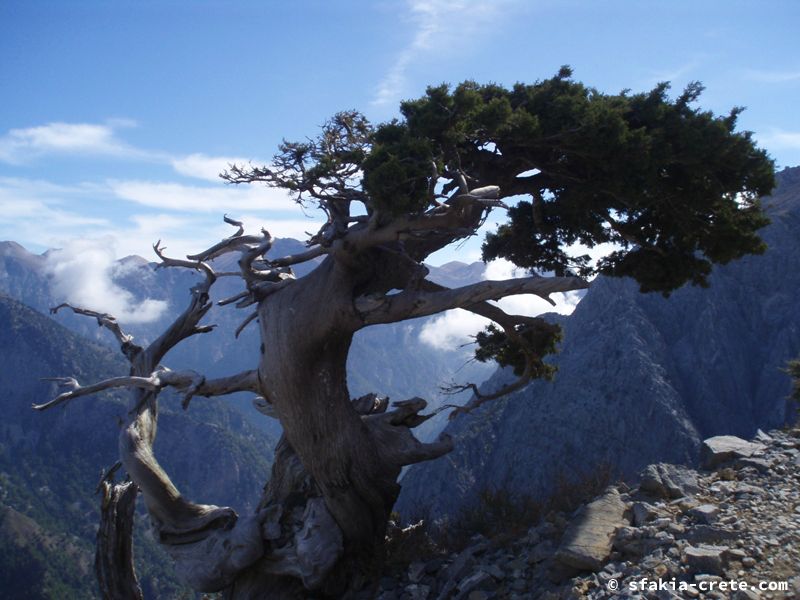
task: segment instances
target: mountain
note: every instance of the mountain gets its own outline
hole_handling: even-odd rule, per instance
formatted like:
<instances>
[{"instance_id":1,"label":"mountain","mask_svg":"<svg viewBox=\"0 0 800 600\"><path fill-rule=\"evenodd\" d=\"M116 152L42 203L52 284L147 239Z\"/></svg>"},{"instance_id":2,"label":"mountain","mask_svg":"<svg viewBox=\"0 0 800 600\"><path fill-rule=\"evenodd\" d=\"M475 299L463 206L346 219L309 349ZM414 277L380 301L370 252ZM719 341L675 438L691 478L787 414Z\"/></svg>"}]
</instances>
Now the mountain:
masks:
<instances>
[{"instance_id":1,"label":"mountain","mask_svg":"<svg viewBox=\"0 0 800 600\"><path fill-rule=\"evenodd\" d=\"M0 405L3 417L0 427L0 557L0 582L29 582L24 589L3 586L3 598L91 598L96 594L92 567L99 498L94 495L101 468L109 468L117 459L117 424L128 403L124 390L79 399L41 414L32 410L30 404L54 397L55 385L40 378L56 376L74 376L80 382L92 382L127 372L127 365L108 347L85 340L49 318L12 299L0 296ZM162 398L156 454L183 494L204 502L234 506L241 514L251 511L268 476L275 439L254 429L241 415L222 400L195 399L188 411L181 410L178 399L165 394ZM171 573L171 565L148 536L145 517L140 506L137 537L138 568L147 597L173 598L180 590Z\"/></svg>"},{"instance_id":2,"label":"mountain","mask_svg":"<svg viewBox=\"0 0 800 600\"><path fill-rule=\"evenodd\" d=\"M563 318L564 339L559 353L550 359L559 369L553 382L538 381L449 424L446 431L455 437L456 450L442 459L412 467L405 476L397 509L404 515L427 512L434 518L450 515L469 503L480 488L500 487L537 496L547 495L559 479L581 479L601 467L630 477L647 464L657 462L695 463L701 439L722 433L748 438L758 429L776 428L795 418L794 408L788 398L792 384L783 370L787 361L800 353L800 315L797 298L800 282L800 167L780 172L777 190L764 203L772 222L761 234L769 248L764 255L747 257L715 269L708 289L686 286L668 297L641 294L633 281L599 277L571 316ZM485 383L487 389L496 388L511 377L502 370Z\"/></svg>"},{"instance_id":3,"label":"mountain","mask_svg":"<svg viewBox=\"0 0 800 600\"><path fill-rule=\"evenodd\" d=\"M469 352L458 348L448 352L431 347L420 339L422 329L432 318L422 318L398 324L376 326L357 332L352 346L348 363L349 385L354 398L372 391L399 400L417 396L426 398L434 408L446 400L438 388L452 380L481 382L492 373L492 367L470 360ZM191 338L173 349L164 360L165 364L174 369L192 368L212 378L256 367L259 341L257 326L251 323L236 340L234 332L250 310L214 306L203 321L219 325L210 333ZM139 257L127 257L113 264L109 275L114 284L133 299L131 304L138 305L148 299L165 302L168 309L154 321L127 323L120 317L125 329L141 343L155 339L187 303L190 289L200 276L186 269L154 269L155 265ZM51 254L34 255L15 242L0 242L0 291L44 313L65 300L64 280L53 276ZM452 286L465 285L482 279L485 269L482 263L451 262L440 267L430 267L430 278L444 285ZM98 342L117 347L112 337L98 327L93 319L78 316L62 310L54 318L69 329ZM241 410L252 425L276 437L280 432L279 424L254 410L248 394L236 394L228 402ZM219 278L211 292L214 300L230 297L242 290L239 278ZM269 255L275 257L304 251L305 247L301 242L290 239L278 239ZM422 425L416 432L425 440L434 439L445 423L445 415L441 415ZM221 271L237 269L233 255L223 257L215 266ZM305 275L317 263L308 263L297 266L297 276ZM92 286L93 280L84 272L85 286ZM75 282L67 281L67 287L78 286Z\"/></svg>"}]
</instances>

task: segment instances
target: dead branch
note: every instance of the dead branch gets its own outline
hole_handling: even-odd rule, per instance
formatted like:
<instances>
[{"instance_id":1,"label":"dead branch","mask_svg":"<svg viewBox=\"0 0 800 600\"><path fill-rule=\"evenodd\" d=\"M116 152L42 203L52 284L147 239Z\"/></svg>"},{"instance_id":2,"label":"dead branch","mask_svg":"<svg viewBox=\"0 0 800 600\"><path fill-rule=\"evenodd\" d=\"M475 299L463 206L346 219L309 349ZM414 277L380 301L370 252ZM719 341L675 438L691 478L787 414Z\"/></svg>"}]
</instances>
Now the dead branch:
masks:
<instances>
[{"instance_id":1,"label":"dead branch","mask_svg":"<svg viewBox=\"0 0 800 600\"><path fill-rule=\"evenodd\" d=\"M254 311L239 325L235 331L235 338L238 338L244 329L253 321L257 319L258 315L258 311Z\"/></svg>"},{"instance_id":2,"label":"dead branch","mask_svg":"<svg viewBox=\"0 0 800 600\"><path fill-rule=\"evenodd\" d=\"M274 260L270 260L269 263L272 267L285 267L309 261L326 254L327 249L321 246L315 246L304 252L293 255L288 255Z\"/></svg>"},{"instance_id":3,"label":"dead branch","mask_svg":"<svg viewBox=\"0 0 800 600\"><path fill-rule=\"evenodd\" d=\"M250 370L231 376L213 379L207 379L202 375L192 370L172 371L163 367L148 376L126 376L110 378L93 384L82 386L73 377L53 378L44 378L44 380L57 382L59 386L68 389L49 402L31 405L33 409L43 411L76 398L94 394L104 390L118 388L137 388L157 393L168 386L184 393L183 408L187 407L189 402L194 395L208 397L225 395L242 391L258 392L258 384L256 371Z\"/></svg>"},{"instance_id":4,"label":"dead branch","mask_svg":"<svg viewBox=\"0 0 800 600\"><path fill-rule=\"evenodd\" d=\"M32 408L39 411L43 411L76 398L94 394L103 390L124 387L136 387L149 390L158 390L157 377L122 376L108 379L82 387L75 378L69 377L63 377L43 378L43 380L56 382L59 386L68 390L60 394L51 401L41 404L33 404Z\"/></svg>"},{"instance_id":5,"label":"dead branch","mask_svg":"<svg viewBox=\"0 0 800 600\"><path fill-rule=\"evenodd\" d=\"M141 352L142 348L133 343L133 336L124 332L115 317L107 313L103 313L75 306L65 302L50 309L50 314L57 314L60 309L67 308L71 310L76 314L93 317L97 320L98 326L104 327L110 331L120 343L123 354L130 359L132 355Z\"/></svg>"},{"instance_id":6,"label":"dead branch","mask_svg":"<svg viewBox=\"0 0 800 600\"><path fill-rule=\"evenodd\" d=\"M495 281L483 281L463 287L429 292L418 290L407 290L391 295L382 294L357 297L353 305L363 326L381 323L389 323L416 317L432 315L450 309L471 306L484 301L519 294L534 294L552 303L549 294L588 288L589 283L578 277L532 277Z\"/></svg>"},{"instance_id":7,"label":"dead branch","mask_svg":"<svg viewBox=\"0 0 800 600\"><path fill-rule=\"evenodd\" d=\"M473 383L459 384L454 384L442 388L442 392L448 394L457 394L470 389L473 393L473 398L466 404L461 406L447 405L448 408L454 408L453 412L447 417L451 420L463 414L467 414L485 403L505 396L521 389L528 385L532 380L530 373L530 369L526 368L525 372L513 382L505 385L493 393L485 394L481 393L477 385Z\"/></svg>"}]
</instances>

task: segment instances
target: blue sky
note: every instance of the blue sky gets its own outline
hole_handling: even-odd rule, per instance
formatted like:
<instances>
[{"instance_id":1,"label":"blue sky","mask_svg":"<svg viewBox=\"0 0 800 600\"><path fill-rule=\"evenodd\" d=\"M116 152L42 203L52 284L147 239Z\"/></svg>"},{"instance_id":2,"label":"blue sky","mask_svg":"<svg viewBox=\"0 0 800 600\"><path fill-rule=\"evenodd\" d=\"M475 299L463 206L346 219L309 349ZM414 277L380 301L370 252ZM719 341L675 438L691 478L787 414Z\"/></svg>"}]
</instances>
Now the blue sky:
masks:
<instances>
[{"instance_id":1,"label":"blue sky","mask_svg":"<svg viewBox=\"0 0 800 600\"><path fill-rule=\"evenodd\" d=\"M230 160L268 161L280 140L313 136L324 119L339 110L356 108L376 122L395 117L399 100L423 94L426 85L471 79L509 84L552 76L563 63L572 65L576 78L604 92L648 89L660 81L672 81L675 92L694 79L707 85L700 106L722 113L739 104L748 107L740 120L741 128L751 130L781 166L800 165L800 46L797 41L800 5L796 0L755 2L696 0L689 2L522 0L404 0L376 2L167 2L3 1L0 5L0 239L12 239L37 252L94 240L119 256L135 253L152 259L151 243L161 238L173 254L195 251L228 234L222 213L241 218L253 229L264 226L278 236L299 236L318 227L314 211L303 212L280 192L261 187L231 188L213 177ZM436 261L477 259L479 240L437 256Z\"/></svg>"}]
</instances>

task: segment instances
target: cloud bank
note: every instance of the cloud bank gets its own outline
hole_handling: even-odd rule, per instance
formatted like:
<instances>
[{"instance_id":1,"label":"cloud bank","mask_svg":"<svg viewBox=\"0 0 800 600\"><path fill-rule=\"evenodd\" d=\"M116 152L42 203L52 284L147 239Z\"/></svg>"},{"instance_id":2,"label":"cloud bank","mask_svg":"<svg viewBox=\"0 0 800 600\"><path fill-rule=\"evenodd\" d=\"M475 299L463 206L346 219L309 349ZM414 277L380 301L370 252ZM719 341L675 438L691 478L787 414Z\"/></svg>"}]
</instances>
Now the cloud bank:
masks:
<instances>
[{"instance_id":1,"label":"cloud bank","mask_svg":"<svg viewBox=\"0 0 800 600\"><path fill-rule=\"evenodd\" d=\"M147 298L138 303L131 293L114 283L113 278L118 269L112 239L92 239L72 240L61 249L50 252L47 256L46 270L53 279L53 288L55 295L72 304L88 309L111 314L122 323L146 323L154 321L163 315L168 306L166 301Z\"/></svg>"}]
</instances>

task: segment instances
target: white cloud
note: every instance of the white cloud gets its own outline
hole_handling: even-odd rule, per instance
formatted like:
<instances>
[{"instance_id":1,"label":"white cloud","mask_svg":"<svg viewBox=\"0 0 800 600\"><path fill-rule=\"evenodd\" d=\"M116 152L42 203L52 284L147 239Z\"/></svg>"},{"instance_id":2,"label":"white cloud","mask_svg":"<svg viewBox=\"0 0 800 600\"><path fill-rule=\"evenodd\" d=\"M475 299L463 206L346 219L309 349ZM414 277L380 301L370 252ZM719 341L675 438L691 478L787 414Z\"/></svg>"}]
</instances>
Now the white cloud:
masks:
<instances>
[{"instance_id":1,"label":"white cloud","mask_svg":"<svg viewBox=\"0 0 800 600\"><path fill-rule=\"evenodd\" d=\"M226 212L243 212L284 210L294 205L285 191L263 186L227 186L220 184L216 186L195 186L169 182L129 180L111 180L106 183L116 197L145 206L166 210L193 212L211 212L219 214Z\"/></svg>"},{"instance_id":2,"label":"white cloud","mask_svg":"<svg viewBox=\"0 0 800 600\"><path fill-rule=\"evenodd\" d=\"M745 78L755 81L766 83L785 83L800 80L800 71L773 71L749 69L744 72Z\"/></svg>"},{"instance_id":3,"label":"white cloud","mask_svg":"<svg viewBox=\"0 0 800 600\"><path fill-rule=\"evenodd\" d=\"M400 51L392 65L378 86L373 101L374 105L385 105L398 101L405 91L407 73L412 64L423 55L429 55L435 51L441 52L446 49L454 51L470 43L470 35L485 27L488 21L507 11L509 0L497 0L493 2L487 2L480 0L408 0L407 5L410 13L408 18L415 33L409 45Z\"/></svg>"},{"instance_id":4,"label":"white cloud","mask_svg":"<svg viewBox=\"0 0 800 600\"><path fill-rule=\"evenodd\" d=\"M131 126L129 121L114 120L104 124L74 123L54 122L39 126L21 129L12 129L5 135L0 138L0 161L16 164L22 163L32 158L47 154L69 154L76 153L94 155L127 156L142 155L147 154L124 143L115 136L115 129L124 126Z\"/></svg>"},{"instance_id":5,"label":"white cloud","mask_svg":"<svg viewBox=\"0 0 800 600\"><path fill-rule=\"evenodd\" d=\"M781 130L783 129L773 128L768 133L756 135L761 145L769 149L800 149L800 132Z\"/></svg>"},{"instance_id":6,"label":"white cloud","mask_svg":"<svg viewBox=\"0 0 800 600\"><path fill-rule=\"evenodd\" d=\"M682 80L685 76L694 71L701 65L701 58L699 57L683 64L669 69L653 72L651 76L648 79L648 83L652 85L663 82L669 82L674 83L678 80Z\"/></svg>"},{"instance_id":7,"label":"white cloud","mask_svg":"<svg viewBox=\"0 0 800 600\"><path fill-rule=\"evenodd\" d=\"M185 176L197 178L219 183L221 182L219 174L228 168L230 164L247 164L252 161L239 157L230 157L210 156L200 153L195 153L182 157L172 158L170 162L175 171Z\"/></svg>"},{"instance_id":8,"label":"white cloud","mask_svg":"<svg viewBox=\"0 0 800 600\"><path fill-rule=\"evenodd\" d=\"M420 340L436 349L451 350L472 341L472 337L489 324L489 320L461 309L456 309L439 315L424 325L420 333ZM557 305L553 306L540 297L529 294L509 296L495 303L508 314L535 316L548 312L554 312L567 315L572 313L584 294L578 291L550 295ZM499 280L522 277L527 273L502 258L488 263L484 279Z\"/></svg>"},{"instance_id":9,"label":"white cloud","mask_svg":"<svg viewBox=\"0 0 800 600\"><path fill-rule=\"evenodd\" d=\"M148 298L138 303L131 293L121 288L113 282L116 258L113 237L91 239L71 240L60 249L50 252L47 257L47 269L53 278L53 288L56 295L73 304L93 310L112 314L122 323L144 323L156 320L163 314L167 307L167 302Z\"/></svg>"}]
</instances>

